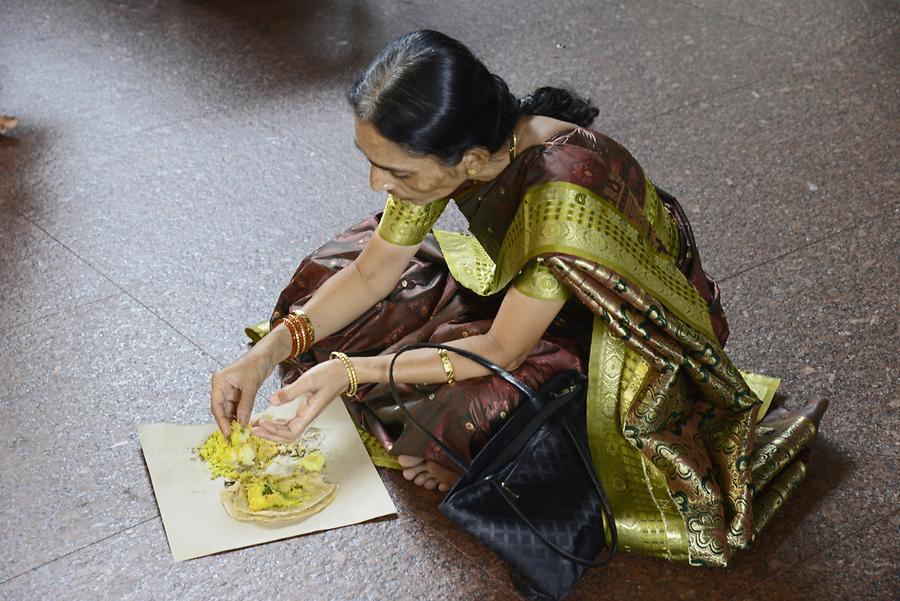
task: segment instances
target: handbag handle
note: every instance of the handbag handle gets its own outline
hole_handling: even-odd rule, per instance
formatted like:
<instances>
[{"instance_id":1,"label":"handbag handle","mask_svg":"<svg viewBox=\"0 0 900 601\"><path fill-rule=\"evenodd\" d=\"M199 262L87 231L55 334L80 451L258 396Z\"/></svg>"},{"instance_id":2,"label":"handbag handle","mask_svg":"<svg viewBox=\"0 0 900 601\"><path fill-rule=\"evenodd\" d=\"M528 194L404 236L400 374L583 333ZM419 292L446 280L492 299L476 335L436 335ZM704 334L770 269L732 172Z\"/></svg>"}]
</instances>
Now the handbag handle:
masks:
<instances>
[{"instance_id":1,"label":"handbag handle","mask_svg":"<svg viewBox=\"0 0 900 601\"><path fill-rule=\"evenodd\" d=\"M543 535L531 522L511 499L512 494L501 484L491 479L492 485L497 489L501 496L519 517L534 533L541 541L560 555L573 562L586 567L606 567L617 552L617 529L611 506L605 493L594 472L593 466L589 463L575 437L567 425L565 429L590 475L598 494L604 519L609 526L610 536L610 545L607 557L599 561L586 559L570 553L561 548Z\"/></svg>"},{"instance_id":2,"label":"handbag handle","mask_svg":"<svg viewBox=\"0 0 900 601\"><path fill-rule=\"evenodd\" d=\"M430 438L434 442L464 471L471 467L457 453L414 417L397 393L394 375L394 366L398 357L405 352L422 348L443 349L460 355L481 365L500 377L521 392L534 407L540 411L537 421L541 423L553 413L564 405L552 402L548 407L542 408L536 392L509 372L485 358L471 351L437 343L411 343L400 348L394 355L391 361L389 371L389 380L392 396L407 418ZM600 500L601 510L610 532L610 549L606 558L601 561L588 560L569 553L545 537L538 530L510 498L510 493L495 481L490 481L522 521L549 547L568 560L587 567L602 567L607 565L617 551L617 529L611 506L601 483L590 460L567 425L564 427L576 450Z\"/></svg>"},{"instance_id":3,"label":"handbag handle","mask_svg":"<svg viewBox=\"0 0 900 601\"><path fill-rule=\"evenodd\" d=\"M535 409L540 409L540 402L536 392L506 370L476 353L446 345L433 343L411 343L400 348L392 358L389 371L389 380L392 394L395 401L407 417L434 442L464 471L470 467L468 463L436 436L413 416L397 393L394 375L394 366L398 357L405 352L422 348L443 349L458 354L479 364L488 369L521 392Z\"/></svg>"}]
</instances>

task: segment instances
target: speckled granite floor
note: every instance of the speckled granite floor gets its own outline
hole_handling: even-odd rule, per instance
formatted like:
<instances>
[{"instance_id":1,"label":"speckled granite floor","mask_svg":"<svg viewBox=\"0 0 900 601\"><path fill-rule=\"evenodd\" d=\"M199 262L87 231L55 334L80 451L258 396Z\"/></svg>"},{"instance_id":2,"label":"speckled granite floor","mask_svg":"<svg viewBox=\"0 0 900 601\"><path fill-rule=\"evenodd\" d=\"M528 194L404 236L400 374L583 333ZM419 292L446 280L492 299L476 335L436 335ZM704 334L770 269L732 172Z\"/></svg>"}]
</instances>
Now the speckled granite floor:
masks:
<instances>
[{"instance_id":1,"label":"speckled granite floor","mask_svg":"<svg viewBox=\"0 0 900 601\"><path fill-rule=\"evenodd\" d=\"M265 315L299 259L329 236L384 202L367 188L366 165L352 147L351 119L342 98L349 79L392 36L421 26L444 30L469 44L520 93L542 84L567 84L591 96L602 110L596 125L630 147L656 181L679 195L689 213L709 271L719 279L732 325L731 354L745 368L781 375L789 405L817 395L831 399L808 478L762 540L725 570L691 568L624 554L608 569L591 571L569 598L753 600L893 599L900 595L898 487L897 312L900 121L900 3L895 0L714 0L429 2L344 0L316 1L0 0L0 113L16 114L22 122L12 138L0 139L0 417L7 431L0 439L0 599L517 599L504 566L476 541L456 531L437 511L438 495L407 486L396 473L382 473L401 514L396 518L176 564L171 559L135 433L136 422L207 420L209 374L243 352L242 326Z\"/></svg>"}]
</instances>

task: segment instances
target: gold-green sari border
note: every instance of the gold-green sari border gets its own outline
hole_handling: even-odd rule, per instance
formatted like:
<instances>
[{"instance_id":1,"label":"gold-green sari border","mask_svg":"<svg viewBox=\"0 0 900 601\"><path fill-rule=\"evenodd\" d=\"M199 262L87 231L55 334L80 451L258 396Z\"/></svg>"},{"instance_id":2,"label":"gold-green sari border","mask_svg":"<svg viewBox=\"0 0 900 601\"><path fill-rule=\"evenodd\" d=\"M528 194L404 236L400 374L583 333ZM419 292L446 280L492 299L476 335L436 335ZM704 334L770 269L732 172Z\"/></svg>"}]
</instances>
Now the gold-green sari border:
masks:
<instances>
[{"instance_id":1,"label":"gold-green sari border","mask_svg":"<svg viewBox=\"0 0 900 601\"><path fill-rule=\"evenodd\" d=\"M572 295L571 291L556 278L546 264L538 260L528 263L512 284L518 291L533 299L552 301L567 301Z\"/></svg>"},{"instance_id":2,"label":"gold-green sari border","mask_svg":"<svg viewBox=\"0 0 900 601\"><path fill-rule=\"evenodd\" d=\"M716 339L711 323L707 304L670 257L653 249L621 212L589 189L567 182L553 182L528 188L503 240L499 254L499 264L495 264L477 241L471 236L435 230L434 232L452 274L459 283L482 296L494 294L505 288L530 260L546 254L564 254L578 256L604 266L639 284L646 291L666 304L673 313L712 340Z\"/></svg>"},{"instance_id":3,"label":"gold-green sari border","mask_svg":"<svg viewBox=\"0 0 900 601\"><path fill-rule=\"evenodd\" d=\"M270 332L271 325L269 320L266 320L247 327L244 330L245 334L250 340L252 345L256 344Z\"/></svg>"},{"instance_id":4,"label":"gold-green sari border","mask_svg":"<svg viewBox=\"0 0 900 601\"><path fill-rule=\"evenodd\" d=\"M664 474L655 466L648 462L642 453L629 442L623 430L623 416L628 410L625 400L636 392L647 372L640 368L630 381L622 381L623 368L628 350L626 344L611 333L605 323L598 316L594 321L588 373L588 386L586 416L589 444L594 465L606 489L616 520L620 548L627 551L636 551L672 561L690 561L690 548L685 522L670 494Z\"/></svg>"},{"instance_id":5,"label":"gold-green sari border","mask_svg":"<svg viewBox=\"0 0 900 601\"><path fill-rule=\"evenodd\" d=\"M446 206L449 200L445 198L433 201L425 205L418 205L411 202L399 199L392 195L388 195L383 213L377 229L379 236L386 241L397 246L413 246L422 242L429 231L439 218Z\"/></svg>"},{"instance_id":6,"label":"gold-green sari border","mask_svg":"<svg viewBox=\"0 0 900 601\"><path fill-rule=\"evenodd\" d=\"M739 370L741 375L749 388L762 402L757 414L757 422L761 421L768 411L770 407L775 394L780 386L782 379L761 374Z\"/></svg>"}]
</instances>

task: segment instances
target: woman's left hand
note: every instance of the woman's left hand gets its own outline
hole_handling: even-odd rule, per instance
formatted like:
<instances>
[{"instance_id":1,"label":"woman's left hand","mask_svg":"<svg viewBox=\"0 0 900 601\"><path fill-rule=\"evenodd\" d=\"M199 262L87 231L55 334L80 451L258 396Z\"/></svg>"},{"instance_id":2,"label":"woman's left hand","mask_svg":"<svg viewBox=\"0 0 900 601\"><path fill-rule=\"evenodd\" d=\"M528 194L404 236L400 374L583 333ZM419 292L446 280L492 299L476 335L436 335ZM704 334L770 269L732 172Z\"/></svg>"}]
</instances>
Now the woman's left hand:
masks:
<instances>
[{"instance_id":1,"label":"woman's left hand","mask_svg":"<svg viewBox=\"0 0 900 601\"><path fill-rule=\"evenodd\" d=\"M300 402L297 408L295 417L285 423L280 423L266 419L256 422L252 430L253 434L275 441L288 442L295 441L309 425L325 408L328 404L349 387L349 376L346 368L340 360L332 359L319 364L305 372L295 381L272 395L270 402L274 405L286 404L301 396L306 395Z\"/></svg>"}]
</instances>

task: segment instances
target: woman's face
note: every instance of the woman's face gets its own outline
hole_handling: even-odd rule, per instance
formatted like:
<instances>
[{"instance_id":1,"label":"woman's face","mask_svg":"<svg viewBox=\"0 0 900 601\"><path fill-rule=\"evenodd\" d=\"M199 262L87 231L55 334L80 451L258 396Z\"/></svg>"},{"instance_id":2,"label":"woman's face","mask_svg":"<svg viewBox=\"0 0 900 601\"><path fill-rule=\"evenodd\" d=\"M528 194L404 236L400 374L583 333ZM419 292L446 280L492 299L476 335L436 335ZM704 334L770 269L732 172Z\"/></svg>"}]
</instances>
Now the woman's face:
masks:
<instances>
[{"instance_id":1,"label":"woman's face","mask_svg":"<svg viewBox=\"0 0 900 601\"><path fill-rule=\"evenodd\" d=\"M423 205L435 200L446 197L466 180L465 168L460 164L448 167L443 165L429 155L424 157L411 155L398 145L383 137L371 123L356 118L355 123L356 144L370 163L370 185L374 191L387 191L399 199L406 200L418 205Z\"/></svg>"}]
</instances>

